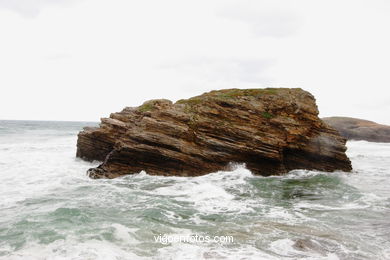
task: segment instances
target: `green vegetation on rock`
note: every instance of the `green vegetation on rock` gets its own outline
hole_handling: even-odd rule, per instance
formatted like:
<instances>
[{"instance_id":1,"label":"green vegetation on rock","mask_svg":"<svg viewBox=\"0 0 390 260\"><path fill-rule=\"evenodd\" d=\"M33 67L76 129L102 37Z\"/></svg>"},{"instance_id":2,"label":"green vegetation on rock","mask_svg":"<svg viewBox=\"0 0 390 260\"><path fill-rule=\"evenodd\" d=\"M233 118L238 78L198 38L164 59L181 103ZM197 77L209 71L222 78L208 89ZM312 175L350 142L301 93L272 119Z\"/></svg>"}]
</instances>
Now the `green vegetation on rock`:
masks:
<instances>
[{"instance_id":1,"label":"green vegetation on rock","mask_svg":"<svg viewBox=\"0 0 390 260\"><path fill-rule=\"evenodd\" d=\"M263 118L270 119L274 117L274 115L268 112L263 112L262 114Z\"/></svg>"},{"instance_id":2,"label":"green vegetation on rock","mask_svg":"<svg viewBox=\"0 0 390 260\"><path fill-rule=\"evenodd\" d=\"M220 100L230 100L242 97L252 97L257 98L266 95L274 95L278 93L278 88L267 88L263 89L234 89L218 90L212 91L207 93L187 99L182 99L177 101L176 104L186 104L192 106L200 104L207 100L211 100L215 99Z\"/></svg>"},{"instance_id":3,"label":"green vegetation on rock","mask_svg":"<svg viewBox=\"0 0 390 260\"><path fill-rule=\"evenodd\" d=\"M203 100L200 95L199 97L195 97L188 99L182 99L177 101L176 103L178 104L182 104L195 105L199 104L203 102Z\"/></svg>"},{"instance_id":4,"label":"green vegetation on rock","mask_svg":"<svg viewBox=\"0 0 390 260\"><path fill-rule=\"evenodd\" d=\"M254 97L256 98L265 95L270 95L277 94L277 89L275 88L268 88L264 89L231 89L224 91L218 92L216 96L216 97L223 98L229 98L227 99L242 97L240 96Z\"/></svg>"},{"instance_id":5,"label":"green vegetation on rock","mask_svg":"<svg viewBox=\"0 0 390 260\"><path fill-rule=\"evenodd\" d=\"M146 112L154 110L154 104L152 103L144 103L144 104L138 107L138 110L141 112Z\"/></svg>"}]
</instances>

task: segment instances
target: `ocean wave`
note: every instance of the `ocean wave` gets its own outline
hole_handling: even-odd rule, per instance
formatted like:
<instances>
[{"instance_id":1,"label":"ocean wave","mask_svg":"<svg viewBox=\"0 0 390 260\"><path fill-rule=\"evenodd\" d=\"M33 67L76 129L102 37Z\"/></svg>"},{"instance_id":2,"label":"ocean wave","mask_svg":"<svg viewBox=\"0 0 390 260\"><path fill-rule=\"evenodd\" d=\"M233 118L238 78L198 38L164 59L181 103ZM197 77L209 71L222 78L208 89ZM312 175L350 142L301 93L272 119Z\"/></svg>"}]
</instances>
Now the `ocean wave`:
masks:
<instances>
[{"instance_id":1,"label":"ocean wave","mask_svg":"<svg viewBox=\"0 0 390 260\"><path fill-rule=\"evenodd\" d=\"M0 170L2 177L0 184L0 259L224 259L354 259L386 259L388 255L390 225L386 217L390 212L389 170L390 166L390 144L377 144L362 142L348 142L348 151L355 169L353 173L294 170L283 176L272 176L266 177L253 175L244 165L235 165L232 171L221 171L198 177L152 176L143 172L114 179L92 180L85 175L86 169L97 166L99 162L90 163L75 158L76 134L81 125L40 127L27 123L18 134L0 134ZM175 243L163 245L154 242L153 236L160 234L195 234L233 235L236 241L233 245Z\"/></svg>"}]
</instances>

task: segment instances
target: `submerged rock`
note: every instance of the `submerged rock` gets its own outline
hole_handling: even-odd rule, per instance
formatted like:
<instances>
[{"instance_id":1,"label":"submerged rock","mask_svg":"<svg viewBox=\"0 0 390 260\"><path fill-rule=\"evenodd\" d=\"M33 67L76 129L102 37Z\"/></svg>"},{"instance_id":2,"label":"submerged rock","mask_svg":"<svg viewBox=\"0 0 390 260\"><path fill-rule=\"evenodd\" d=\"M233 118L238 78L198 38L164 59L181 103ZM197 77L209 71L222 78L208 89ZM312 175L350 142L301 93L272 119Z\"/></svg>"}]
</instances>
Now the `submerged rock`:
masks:
<instances>
[{"instance_id":1,"label":"submerged rock","mask_svg":"<svg viewBox=\"0 0 390 260\"><path fill-rule=\"evenodd\" d=\"M349 140L363 140L371 142L390 142L390 126L378 124L374 122L355 118L345 117L328 117L323 119L326 123L338 130L341 135Z\"/></svg>"},{"instance_id":2,"label":"submerged rock","mask_svg":"<svg viewBox=\"0 0 390 260\"><path fill-rule=\"evenodd\" d=\"M245 163L247 168L254 173L266 176L284 174L293 169L305 169L327 171L343 170L351 171L351 164L346 154L345 140L333 129L318 118L318 111L313 95L301 89L270 88L266 89L228 89L210 92L185 100L180 100L175 103L165 99L148 101L138 107L127 107L120 112L111 114L109 118L102 118L99 128L86 128L78 134L77 156L87 160L100 160L104 163L87 171L91 178L113 178L123 175L137 173L143 170L152 175L179 176L197 176L221 170L228 170L230 163Z\"/></svg>"},{"instance_id":3,"label":"submerged rock","mask_svg":"<svg viewBox=\"0 0 390 260\"><path fill-rule=\"evenodd\" d=\"M303 251L311 251L320 254L321 256L325 256L327 255L327 251L325 250L321 244L316 241L306 238L307 239L298 239L294 242L293 246L296 250Z\"/></svg>"}]
</instances>

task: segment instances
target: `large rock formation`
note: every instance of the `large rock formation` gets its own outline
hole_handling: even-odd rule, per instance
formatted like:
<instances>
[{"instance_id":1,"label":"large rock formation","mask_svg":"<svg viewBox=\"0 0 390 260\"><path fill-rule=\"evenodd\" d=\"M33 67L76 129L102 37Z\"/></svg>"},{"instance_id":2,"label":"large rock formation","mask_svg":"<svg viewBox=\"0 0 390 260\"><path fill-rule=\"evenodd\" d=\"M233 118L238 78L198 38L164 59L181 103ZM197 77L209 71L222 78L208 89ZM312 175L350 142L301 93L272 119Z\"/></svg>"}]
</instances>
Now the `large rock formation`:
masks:
<instances>
[{"instance_id":1,"label":"large rock formation","mask_svg":"<svg viewBox=\"0 0 390 260\"><path fill-rule=\"evenodd\" d=\"M355 118L345 117L328 117L323 119L325 122L339 131L341 135L349 140L364 140L372 142L390 142L390 126L378 124L374 122Z\"/></svg>"},{"instance_id":2,"label":"large rock formation","mask_svg":"<svg viewBox=\"0 0 390 260\"><path fill-rule=\"evenodd\" d=\"M314 97L309 93L300 89L229 89L211 92L185 100L180 100L173 104L170 100L151 100L138 107L127 107L120 112L111 114L109 118L103 118L99 128L86 128L78 134L77 156L89 160L97 160L104 161L101 165L88 171L91 178L112 178L123 175L137 173L143 170L152 175L198 176L217 171L229 169L230 163L243 163L255 174L268 175L283 174L294 169L309 169L325 171L343 170L351 171L351 164L345 153L345 140L332 128L319 119Z\"/></svg>"}]
</instances>

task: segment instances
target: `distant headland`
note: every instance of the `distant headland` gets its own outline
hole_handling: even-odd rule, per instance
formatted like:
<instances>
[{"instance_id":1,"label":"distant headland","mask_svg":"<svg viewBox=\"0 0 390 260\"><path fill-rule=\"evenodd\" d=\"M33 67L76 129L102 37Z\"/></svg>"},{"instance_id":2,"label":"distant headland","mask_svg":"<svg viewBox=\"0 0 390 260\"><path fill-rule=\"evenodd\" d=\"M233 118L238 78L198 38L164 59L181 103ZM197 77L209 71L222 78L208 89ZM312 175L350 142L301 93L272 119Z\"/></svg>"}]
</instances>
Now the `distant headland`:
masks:
<instances>
[{"instance_id":1,"label":"distant headland","mask_svg":"<svg viewBox=\"0 0 390 260\"><path fill-rule=\"evenodd\" d=\"M327 117L322 119L328 124L340 132L341 135L349 140L363 140L373 142L390 142L390 126L380 124L370 121L361 119L346 117Z\"/></svg>"}]
</instances>

